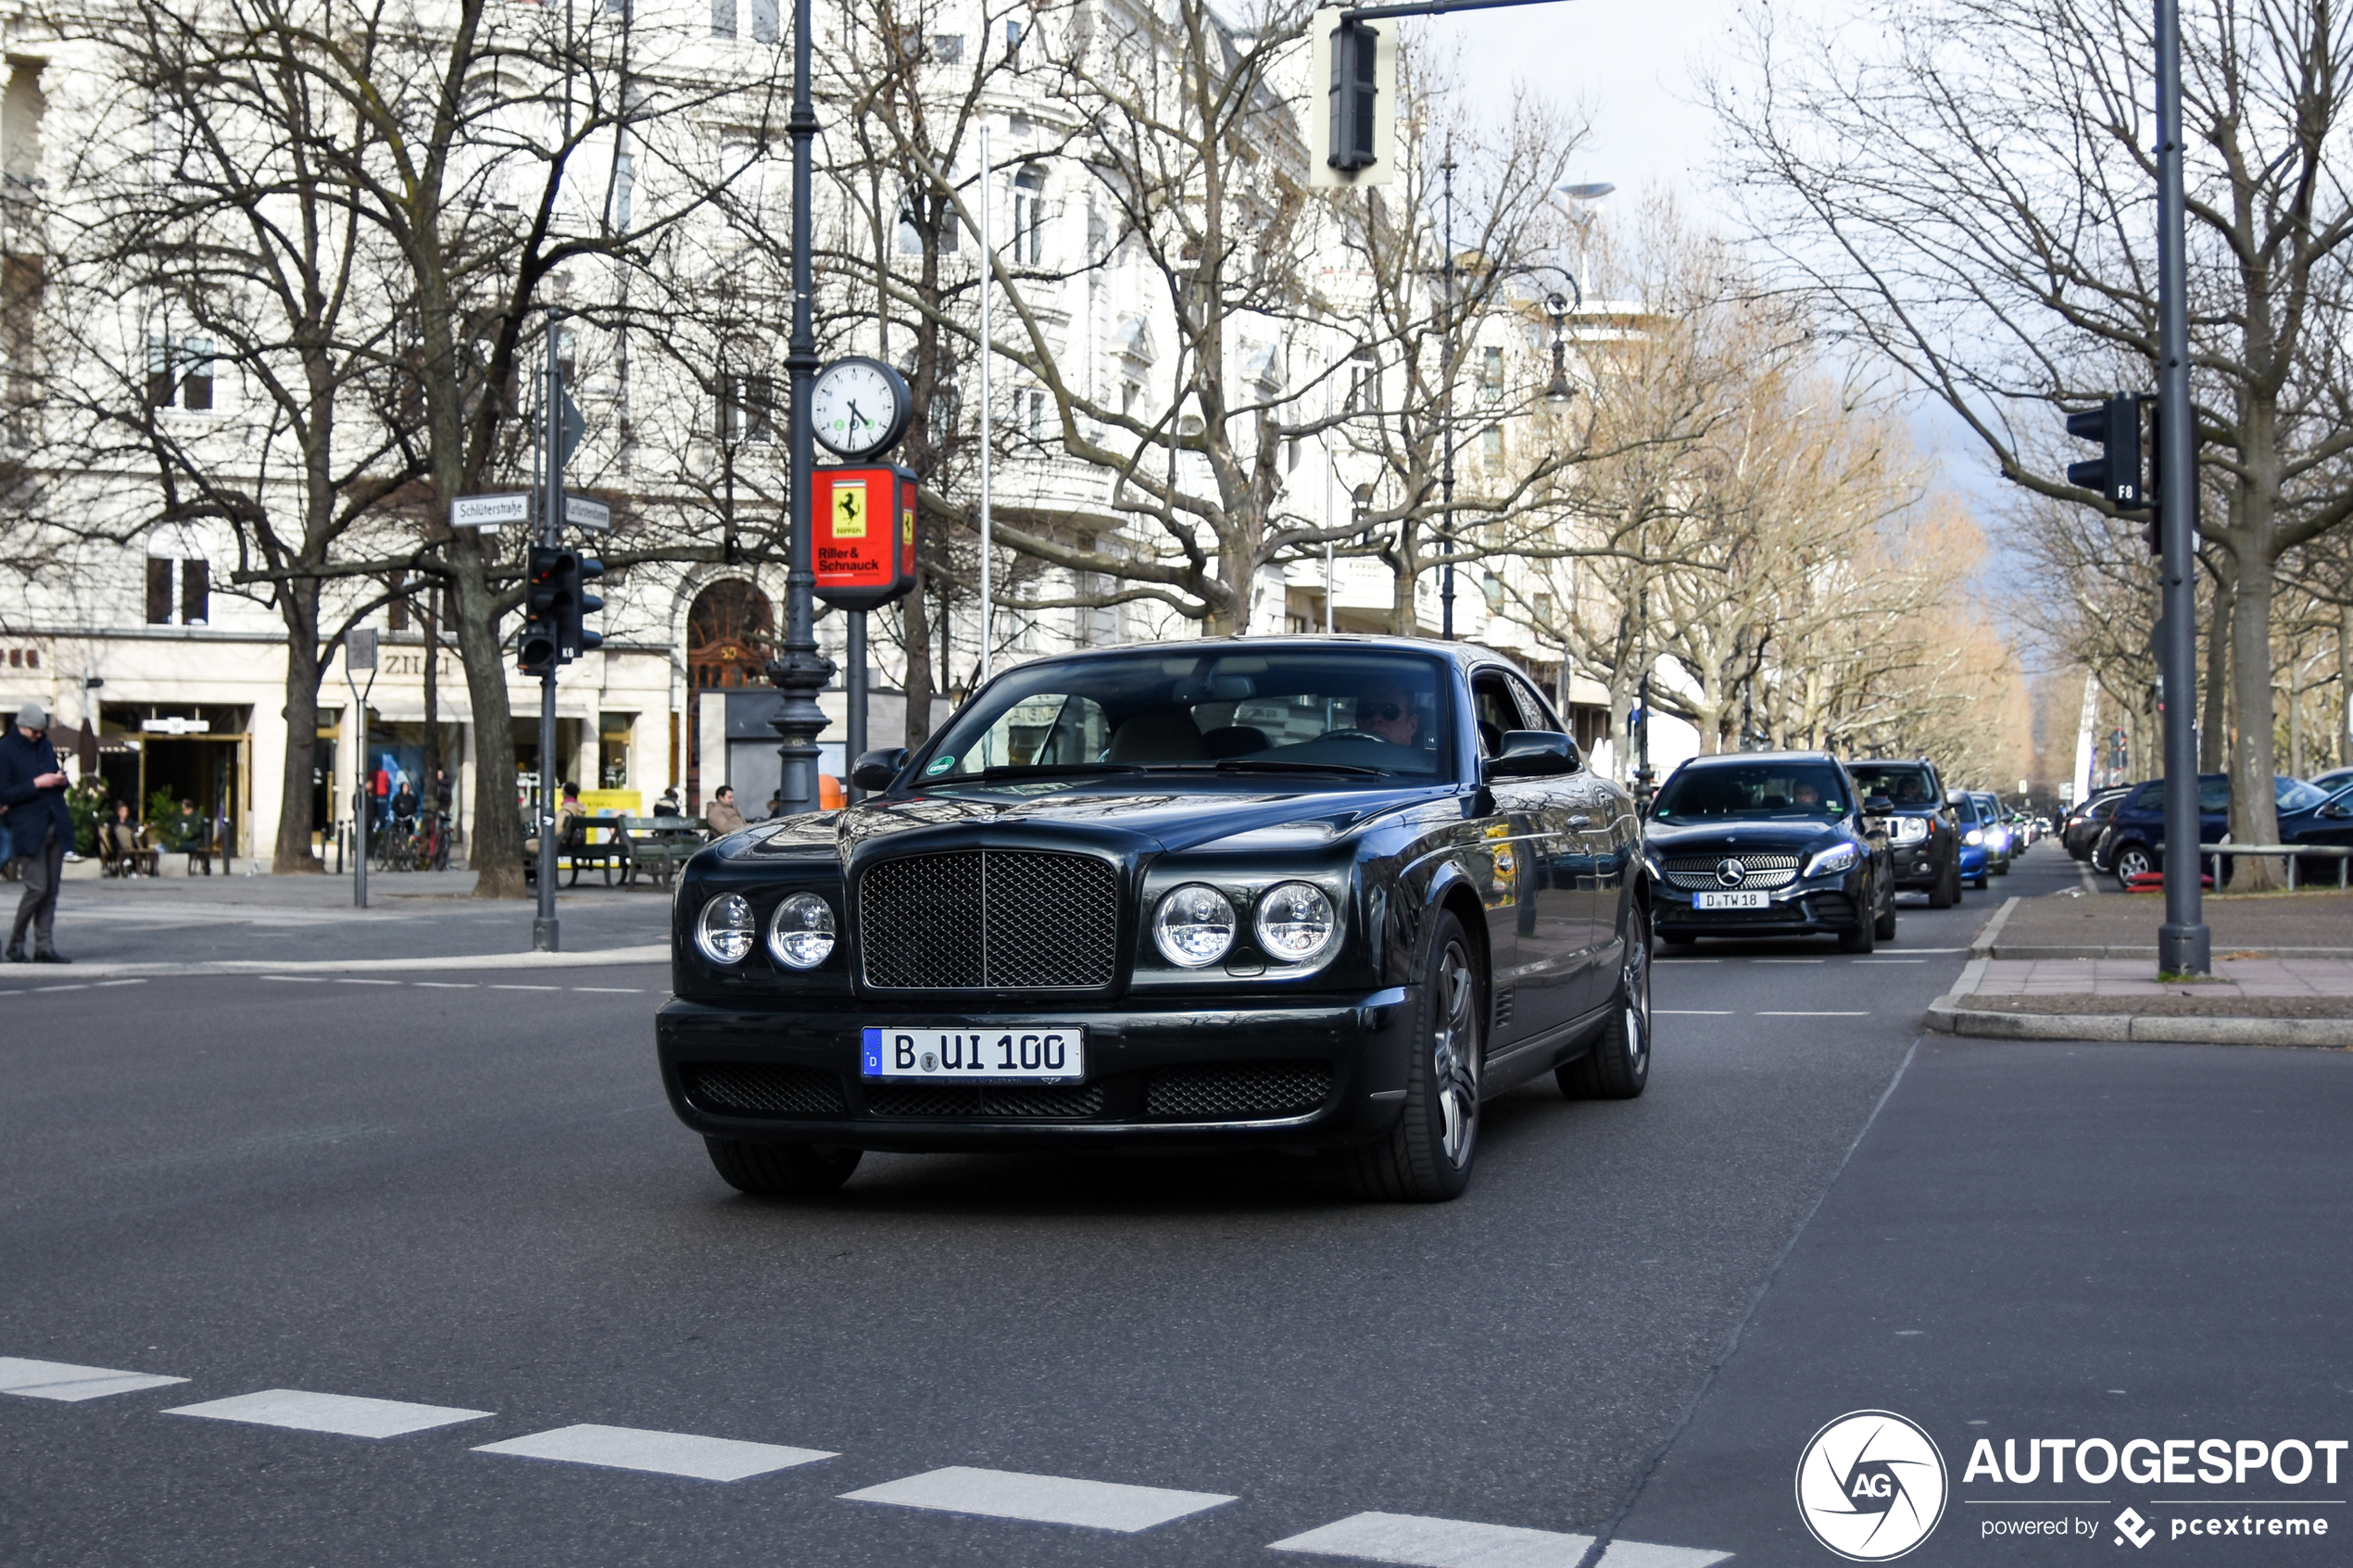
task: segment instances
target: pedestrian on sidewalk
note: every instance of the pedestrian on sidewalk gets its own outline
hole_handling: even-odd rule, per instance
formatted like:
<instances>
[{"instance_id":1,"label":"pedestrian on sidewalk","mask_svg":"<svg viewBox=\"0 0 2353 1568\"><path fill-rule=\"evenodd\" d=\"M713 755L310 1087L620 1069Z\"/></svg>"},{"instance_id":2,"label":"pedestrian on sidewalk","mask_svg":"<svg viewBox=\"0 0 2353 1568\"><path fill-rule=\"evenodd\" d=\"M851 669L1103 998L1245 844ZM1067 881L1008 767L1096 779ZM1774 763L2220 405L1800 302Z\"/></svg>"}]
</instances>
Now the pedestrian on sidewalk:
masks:
<instances>
[{"instance_id":1,"label":"pedestrian on sidewalk","mask_svg":"<svg viewBox=\"0 0 2353 1568\"><path fill-rule=\"evenodd\" d=\"M28 703L18 711L13 727L0 740L0 805L8 808L8 822L18 853L25 859L24 889L17 909L6 954L7 961L26 961L23 942L29 927L34 938L33 962L69 962L54 947L54 922L65 853L74 841L74 828L65 797L68 781L47 735L48 718L38 703Z\"/></svg>"},{"instance_id":2,"label":"pedestrian on sidewalk","mask_svg":"<svg viewBox=\"0 0 2353 1568\"><path fill-rule=\"evenodd\" d=\"M713 801L707 813L708 824L714 837L723 836L741 830L748 824L735 803L732 785L722 784L715 792Z\"/></svg>"}]
</instances>

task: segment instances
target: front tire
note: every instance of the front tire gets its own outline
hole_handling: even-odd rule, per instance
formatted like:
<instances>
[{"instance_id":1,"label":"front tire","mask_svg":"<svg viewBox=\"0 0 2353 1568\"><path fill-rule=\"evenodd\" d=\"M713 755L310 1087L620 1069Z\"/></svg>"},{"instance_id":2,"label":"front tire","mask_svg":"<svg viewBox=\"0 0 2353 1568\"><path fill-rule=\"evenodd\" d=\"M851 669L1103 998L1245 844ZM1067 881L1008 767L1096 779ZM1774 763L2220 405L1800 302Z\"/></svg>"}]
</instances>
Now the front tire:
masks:
<instances>
[{"instance_id":1,"label":"front tire","mask_svg":"<svg viewBox=\"0 0 2353 1568\"><path fill-rule=\"evenodd\" d=\"M1877 920L1874 926L1875 940L1893 942L1897 936L1897 915L1892 892L1888 897L1886 908Z\"/></svg>"},{"instance_id":2,"label":"front tire","mask_svg":"<svg viewBox=\"0 0 2353 1568\"><path fill-rule=\"evenodd\" d=\"M2138 844L2130 844L2120 848L2114 855L2112 869L2120 889L2130 892L2133 877L2158 869L2149 851Z\"/></svg>"},{"instance_id":3,"label":"front tire","mask_svg":"<svg viewBox=\"0 0 2353 1568\"><path fill-rule=\"evenodd\" d=\"M1560 1092L1569 1098L1628 1099L1641 1096L1646 1086L1653 1041L1648 919L1637 909L1627 945L1612 1019L1588 1054L1554 1070Z\"/></svg>"},{"instance_id":4,"label":"front tire","mask_svg":"<svg viewBox=\"0 0 2353 1568\"><path fill-rule=\"evenodd\" d=\"M1859 912L1857 927L1838 934L1838 947L1843 954L1866 955L1873 952L1876 918L1867 912Z\"/></svg>"},{"instance_id":5,"label":"front tire","mask_svg":"<svg viewBox=\"0 0 2353 1568\"><path fill-rule=\"evenodd\" d=\"M705 1142L714 1169L729 1185L745 1193L761 1196L814 1196L837 1190L850 1177L863 1154L861 1149L800 1144L761 1143L706 1135Z\"/></svg>"},{"instance_id":6,"label":"front tire","mask_svg":"<svg viewBox=\"0 0 2353 1568\"><path fill-rule=\"evenodd\" d=\"M1351 1182L1361 1198L1384 1201L1451 1201L1467 1187L1475 1157L1479 1120L1479 1075L1482 1068L1486 987L1471 940L1453 913L1440 914L1432 933L1429 960L1409 1056L1405 1100L1398 1123L1390 1133L1348 1155Z\"/></svg>"},{"instance_id":7,"label":"front tire","mask_svg":"<svg viewBox=\"0 0 2353 1568\"><path fill-rule=\"evenodd\" d=\"M1937 909L1948 909L1960 902L1962 888L1957 861L1956 858L1948 862L1929 896L1929 907Z\"/></svg>"}]
</instances>

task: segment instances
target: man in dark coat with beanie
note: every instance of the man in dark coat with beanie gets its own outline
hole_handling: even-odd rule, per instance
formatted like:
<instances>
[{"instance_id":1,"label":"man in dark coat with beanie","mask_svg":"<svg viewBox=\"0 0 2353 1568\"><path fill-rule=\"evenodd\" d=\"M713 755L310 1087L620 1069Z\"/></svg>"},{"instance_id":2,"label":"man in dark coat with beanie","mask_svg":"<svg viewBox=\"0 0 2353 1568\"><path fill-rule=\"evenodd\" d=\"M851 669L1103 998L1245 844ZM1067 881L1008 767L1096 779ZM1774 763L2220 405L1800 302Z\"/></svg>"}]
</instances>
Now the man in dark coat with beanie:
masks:
<instances>
[{"instance_id":1,"label":"man in dark coat with beanie","mask_svg":"<svg viewBox=\"0 0 2353 1568\"><path fill-rule=\"evenodd\" d=\"M38 703L26 703L0 742L0 806L5 806L18 853L25 859L24 887L6 950L8 961L25 961L24 940L29 926L34 937L32 961L60 963L69 961L55 949L53 927L65 852L72 844L75 833L66 798L68 781L47 735L48 718Z\"/></svg>"}]
</instances>

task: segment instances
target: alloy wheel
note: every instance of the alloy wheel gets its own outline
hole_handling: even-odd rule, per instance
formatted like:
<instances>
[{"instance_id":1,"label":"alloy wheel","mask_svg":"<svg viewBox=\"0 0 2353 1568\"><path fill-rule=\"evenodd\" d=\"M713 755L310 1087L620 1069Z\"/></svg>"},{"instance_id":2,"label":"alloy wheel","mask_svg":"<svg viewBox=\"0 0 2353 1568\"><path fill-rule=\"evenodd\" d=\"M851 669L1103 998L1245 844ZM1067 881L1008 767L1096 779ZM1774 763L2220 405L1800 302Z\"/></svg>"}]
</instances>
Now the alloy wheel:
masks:
<instances>
[{"instance_id":1,"label":"alloy wheel","mask_svg":"<svg viewBox=\"0 0 2353 1568\"><path fill-rule=\"evenodd\" d=\"M1441 1010L1432 1044L1432 1079L1441 1121L1441 1148L1450 1164L1459 1168L1467 1163L1476 1130L1478 1104L1478 1052L1476 973L1466 947L1458 941L1449 943L1440 967Z\"/></svg>"},{"instance_id":2,"label":"alloy wheel","mask_svg":"<svg viewBox=\"0 0 2353 1568\"><path fill-rule=\"evenodd\" d=\"M1621 979L1621 989L1624 999L1624 1031L1627 1047L1627 1067L1631 1076L1639 1081L1646 1072L1651 1031L1650 949L1647 941L1629 944L1629 953Z\"/></svg>"}]
</instances>

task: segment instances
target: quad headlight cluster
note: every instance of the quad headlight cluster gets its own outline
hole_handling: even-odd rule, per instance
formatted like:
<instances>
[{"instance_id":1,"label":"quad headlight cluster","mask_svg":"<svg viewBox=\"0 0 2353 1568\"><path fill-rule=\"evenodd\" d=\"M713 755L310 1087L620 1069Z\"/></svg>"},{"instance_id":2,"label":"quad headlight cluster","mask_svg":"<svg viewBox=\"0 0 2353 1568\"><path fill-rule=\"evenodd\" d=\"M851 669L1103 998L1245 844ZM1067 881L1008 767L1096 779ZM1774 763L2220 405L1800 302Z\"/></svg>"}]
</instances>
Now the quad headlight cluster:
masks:
<instances>
[{"instance_id":1,"label":"quad headlight cluster","mask_svg":"<svg viewBox=\"0 0 2353 1568\"><path fill-rule=\"evenodd\" d=\"M1196 882L1176 887L1161 897L1152 920L1153 942L1164 959L1180 968L1198 969L1220 960L1232 949L1241 922L1231 899L1221 890ZM1258 897L1252 927L1259 947L1274 961L1290 964L1303 963L1323 955L1335 938L1340 922L1330 897L1311 883L1293 881L1277 884Z\"/></svg>"},{"instance_id":2,"label":"quad headlight cluster","mask_svg":"<svg viewBox=\"0 0 2353 1568\"><path fill-rule=\"evenodd\" d=\"M832 907L819 895L805 892L790 895L778 903L768 922L767 947L772 957L786 968L803 972L822 964L833 950L837 940L837 922ZM749 902L738 894L724 894L708 900L695 924L695 942L705 957L721 965L735 965L749 956L757 939L758 925Z\"/></svg>"}]
</instances>

